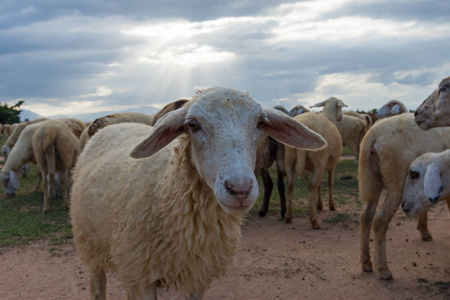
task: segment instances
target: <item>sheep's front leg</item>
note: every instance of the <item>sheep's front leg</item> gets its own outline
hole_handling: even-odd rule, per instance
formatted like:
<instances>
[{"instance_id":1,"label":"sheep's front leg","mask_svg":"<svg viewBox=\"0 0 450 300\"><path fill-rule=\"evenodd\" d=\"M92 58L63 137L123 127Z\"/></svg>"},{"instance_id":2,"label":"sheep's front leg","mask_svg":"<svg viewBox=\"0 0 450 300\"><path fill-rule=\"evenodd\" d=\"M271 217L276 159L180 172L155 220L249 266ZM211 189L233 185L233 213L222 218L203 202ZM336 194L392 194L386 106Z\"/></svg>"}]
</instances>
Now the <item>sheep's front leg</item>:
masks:
<instances>
[{"instance_id":1,"label":"sheep's front leg","mask_svg":"<svg viewBox=\"0 0 450 300\"><path fill-rule=\"evenodd\" d=\"M127 297L128 300L157 300L156 286L156 282L154 282L149 285L145 284L145 285L142 284L132 289L127 289L126 293Z\"/></svg>"},{"instance_id":2,"label":"sheep's front leg","mask_svg":"<svg viewBox=\"0 0 450 300\"><path fill-rule=\"evenodd\" d=\"M35 193L39 192L41 184L42 179L42 175L40 170L38 169L36 174L36 178L37 177L35 186L32 191L34 193Z\"/></svg>"},{"instance_id":3,"label":"sheep's front leg","mask_svg":"<svg viewBox=\"0 0 450 300\"><path fill-rule=\"evenodd\" d=\"M386 252L386 235L389 224L399 205L401 201L401 193L397 192L391 192L389 191L383 204L376 215L374 219L373 226L374 231L375 253L375 261L376 267L380 274L381 279L388 280L394 279L387 263Z\"/></svg>"},{"instance_id":4,"label":"sheep's front leg","mask_svg":"<svg viewBox=\"0 0 450 300\"><path fill-rule=\"evenodd\" d=\"M260 210L258 215L262 217L265 216L268 210L270 199L273 189L273 182L268 171L266 169L262 169L264 170L261 170L261 176L263 181L264 191L264 196L263 203Z\"/></svg>"},{"instance_id":5,"label":"sheep's front leg","mask_svg":"<svg viewBox=\"0 0 450 300\"><path fill-rule=\"evenodd\" d=\"M284 218L286 210L286 200L285 191L284 180L284 175L282 171L277 167L277 184L280 200L280 204L281 212L280 210L281 218L285 219Z\"/></svg>"},{"instance_id":6,"label":"sheep's front leg","mask_svg":"<svg viewBox=\"0 0 450 300\"><path fill-rule=\"evenodd\" d=\"M427 212L428 211L426 211L418 215L417 222L417 230L420 232L422 240L425 241L432 241L432 237L430 232L428 231Z\"/></svg>"},{"instance_id":7,"label":"sheep's front leg","mask_svg":"<svg viewBox=\"0 0 450 300\"><path fill-rule=\"evenodd\" d=\"M286 211L284 219L286 223L291 223L292 221L292 202L294 190L294 175L295 169L294 171L294 166L286 169L287 185L287 200Z\"/></svg>"},{"instance_id":8,"label":"sheep's front leg","mask_svg":"<svg viewBox=\"0 0 450 300\"><path fill-rule=\"evenodd\" d=\"M67 209L69 209L70 205L68 195L69 176L68 172L61 172L60 187L61 189L64 202L64 207Z\"/></svg>"},{"instance_id":9,"label":"sheep's front leg","mask_svg":"<svg viewBox=\"0 0 450 300\"><path fill-rule=\"evenodd\" d=\"M191 293L189 297L185 298L187 300L201 300L203 297L204 290L200 290L202 291L196 291L192 293Z\"/></svg>"}]
</instances>

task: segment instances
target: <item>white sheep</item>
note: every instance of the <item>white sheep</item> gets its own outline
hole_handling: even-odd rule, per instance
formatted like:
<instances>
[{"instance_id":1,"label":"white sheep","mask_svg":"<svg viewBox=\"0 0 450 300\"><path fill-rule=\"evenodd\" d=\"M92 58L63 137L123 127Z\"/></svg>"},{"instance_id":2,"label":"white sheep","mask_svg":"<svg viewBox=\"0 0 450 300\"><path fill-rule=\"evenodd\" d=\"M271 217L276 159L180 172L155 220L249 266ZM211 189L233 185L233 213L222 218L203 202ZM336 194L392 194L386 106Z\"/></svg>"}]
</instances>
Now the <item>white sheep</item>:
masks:
<instances>
[{"instance_id":1,"label":"white sheep","mask_svg":"<svg viewBox=\"0 0 450 300\"><path fill-rule=\"evenodd\" d=\"M129 299L156 299L156 286L172 286L189 299L200 299L214 278L220 277L231 263L238 248L242 217L252 206L258 194L258 187L254 172L257 142L260 135L264 132L292 146L314 149L322 148L327 144L320 136L283 114L271 109L263 109L249 95L230 88L215 87L200 91L183 107L167 114L159 120L153 129L142 124L126 123L106 127L93 136L81 154L75 168L70 211L72 221L74 240L79 254L91 277L91 299L104 299L106 292L106 269L115 270L119 281L126 290Z\"/></svg>"},{"instance_id":2,"label":"white sheep","mask_svg":"<svg viewBox=\"0 0 450 300\"><path fill-rule=\"evenodd\" d=\"M450 126L450 76L445 78L439 83L438 88L430 94L419 107L415 110L415 120L417 124L421 129L426 130L435 127Z\"/></svg>"},{"instance_id":3,"label":"white sheep","mask_svg":"<svg viewBox=\"0 0 450 300\"><path fill-rule=\"evenodd\" d=\"M9 137L9 136L11 133L11 125L9 124L3 124L3 128L2 133L3 135Z\"/></svg>"},{"instance_id":4,"label":"white sheep","mask_svg":"<svg viewBox=\"0 0 450 300\"><path fill-rule=\"evenodd\" d=\"M296 105L298 106L294 106L289 112L289 113L291 117L295 117L295 116L306 112L310 112L311 111L302 105Z\"/></svg>"},{"instance_id":5,"label":"white sheep","mask_svg":"<svg viewBox=\"0 0 450 300\"><path fill-rule=\"evenodd\" d=\"M317 218L317 209L322 210L323 206L320 190L323 172L328 171L329 210L335 210L335 204L333 198L333 177L335 168L341 156L343 147L341 137L335 123L342 119L342 107L346 107L343 101L333 97L311 107L324 107L322 113L309 112L298 115L294 117L295 120L302 123L310 129L320 134L327 141L328 147L318 151L308 151L285 146L285 152L284 165L288 184L287 193L287 201L285 218L285 222L290 223L292 220L292 202L294 190L294 182L295 166L297 163L297 176L300 177L305 170L312 172L308 190L309 194L310 221L314 229L320 228L320 224Z\"/></svg>"},{"instance_id":6,"label":"white sheep","mask_svg":"<svg viewBox=\"0 0 450 300\"><path fill-rule=\"evenodd\" d=\"M67 124L59 120L47 120L40 124L32 139L32 143L35 159L37 163L43 179L44 201L43 209L44 215L50 211L51 187L55 184L54 179L57 171L59 173L59 185L63 198L65 207L69 209L68 188L70 181L69 173L74 165L80 152L80 143L77 137Z\"/></svg>"},{"instance_id":7,"label":"white sheep","mask_svg":"<svg viewBox=\"0 0 450 300\"><path fill-rule=\"evenodd\" d=\"M353 156L355 156L357 162L359 159L359 154L360 144L364 136L367 131L367 124L364 119L354 117L350 115L343 115L342 120L336 123L336 126L338 129L342 139L343 145L346 145L350 150Z\"/></svg>"},{"instance_id":8,"label":"white sheep","mask_svg":"<svg viewBox=\"0 0 450 300\"><path fill-rule=\"evenodd\" d=\"M109 115L96 119L90 124L88 133L91 138L97 131L103 128L112 124L117 124L127 122L140 123L148 125L152 124L153 116L148 114L133 112L126 112L122 113L118 113Z\"/></svg>"},{"instance_id":9,"label":"white sheep","mask_svg":"<svg viewBox=\"0 0 450 300\"><path fill-rule=\"evenodd\" d=\"M381 107L377 110L377 118L384 118L405 113L409 112L408 111L406 107L401 101L397 100L390 100L390 101Z\"/></svg>"},{"instance_id":10,"label":"white sheep","mask_svg":"<svg viewBox=\"0 0 450 300\"><path fill-rule=\"evenodd\" d=\"M48 119L44 118L38 118L40 119L36 119L29 121L23 122L15 125L11 132L11 133L8 138L4 145L2 147L2 153L5 160L6 161L10 152L16 143L20 135L24 129L28 126L32 124L39 123Z\"/></svg>"},{"instance_id":11,"label":"white sheep","mask_svg":"<svg viewBox=\"0 0 450 300\"><path fill-rule=\"evenodd\" d=\"M28 126L23 130L9 155L9 157L0 173L0 180L5 194L9 196L16 196L16 191L19 187L20 177L20 173L22 166L30 162L36 163L33 151L32 142L32 138L37 129L42 124L36 123ZM32 192L36 192L39 190L41 179L41 173L38 172L37 180Z\"/></svg>"},{"instance_id":12,"label":"white sheep","mask_svg":"<svg viewBox=\"0 0 450 300\"><path fill-rule=\"evenodd\" d=\"M411 162L405 184L402 199L402 210L409 216L414 217L426 211L440 200L447 200L447 204L450 205L450 150L448 150L438 153L429 152L418 157Z\"/></svg>"},{"instance_id":13,"label":"white sheep","mask_svg":"<svg viewBox=\"0 0 450 300\"><path fill-rule=\"evenodd\" d=\"M187 99L180 99L169 103L156 113L152 119L152 120L149 125L154 126L159 119L163 116L169 112L176 110L180 108L186 104L189 100Z\"/></svg>"},{"instance_id":14,"label":"white sheep","mask_svg":"<svg viewBox=\"0 0 450 300\"><path fill-rule=\"evenodd\" d=\"M373 223L376 271L378 269L381 279L392 280L392 274L388 267L386 256L386 233L390 221L401 202L404 186L410 163L419 156L428 152L439 152L450 147L450 129L442 128L437 128L427 131L423 131L415 124L413 114L407 113L380 120L371 127L365 136L361 144L360 151L358 172L359 184L359 194L361 201L365 203L364 208L360 216L360 261L364 271L369 272L373 270L369 249L370 231ZM431 235L427 228L427 214L423 213L419 216L417 229L419 230L423 240L432 240ZM383 187L387 188L387 194L386 198L376 214L377 206Z\"/></svg>"}]
</instances>

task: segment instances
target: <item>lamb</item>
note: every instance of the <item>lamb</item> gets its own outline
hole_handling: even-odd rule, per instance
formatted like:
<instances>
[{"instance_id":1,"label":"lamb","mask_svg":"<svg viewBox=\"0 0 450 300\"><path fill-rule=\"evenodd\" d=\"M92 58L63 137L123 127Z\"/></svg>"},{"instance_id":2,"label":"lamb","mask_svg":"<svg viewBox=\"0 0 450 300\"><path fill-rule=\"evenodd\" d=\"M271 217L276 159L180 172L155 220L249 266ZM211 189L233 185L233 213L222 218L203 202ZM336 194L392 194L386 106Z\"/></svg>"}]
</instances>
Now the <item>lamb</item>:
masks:
<instances>
[{"instance_id":1,"label":"lamb","mask_svg":"<svg viewBox=\"0 0 450 300\"><path fill-rule=\"evenodd\" d=\"M348 115L344 115L341 121L336 123L336 126L341 136L343 144L347 146L350 150L353 156L355 156L357 162L359 159L359 154L360 144L364 136L367 131L367 123L362 119L358 118Z\"/></svg>"},{"instance_id":2,"label":"lamb","mask_svg":"<svg viewBox=\"0 0 450 300\"><path fill-rule=\"evenodd\" d=\"M310 221L314 229L320 229L320 224L317 218L316 206L321 211L323 207L320 190L323 172L328 170L329 209L335 211L335 204L333 198L333 179L334 171L342 153L342 140L338 130L335 124L342 119L342 107L346 106L344 102L334 97L332 97L324 101L313 106L314 107L324 106L322 113L318 114L314 112L310 112L297 115L294 119L321 135L327 141L328 147L320 151L312 152L285 146L285 168L288 185L287 194L287 211L284 219L286 223L292 222L292 201L294 190L294 182L295 164L297 164L297 176L301 177L305 169L312 172L309 187Z\"/></svg>"},{"instance_id":3,"label":"lamb","mask_svg":"<svg viewBox=\"0 0 450 300\"><path fill-rule=\"evenodd\" d=\"M32 143L35 159L41 172L43 180L44 200L43 211L46 215L50 210L51 188L54 184L56 172L59 172L59 184L64 202L64 206L69 209L68 188L70 180L69 173L73 167L80 152L80 143L77 137L69 127L74 122L69 122L69 125L59 120L47 120L40 124L32 139Z\"/></svg>"},{"instance_id":4,"label":"lamb","mask_svg":"<svg viewBox=\"0 0 450 300\"><path fill-rule=\"evenodd\" d=\"M397 100L390 100L390 101L381 107L377 110L377 117L380 118L384 118L405 113L409 112L408 111L406 107L401 101Z\"/></svg>"},{"instance_id":5,"label":"lamb","mask_svg":"<svg viewBox=\"0 0 450 300\"><path fill-rule=\"evenodd\" d=\"M360 156L358 172L359 182L359 194L361 201L365 203L360 216L360 261L364 271L369 272L373 270L369 249L369 242L371 227L373 222L375 253L375 267L382 279L389 280L393 278L392 274L387 265L386 252L386 234L390 220L401 202L404 186L410 163L419 156L428 152L440 152L450 147L450 129L442 128L436 128L426 132L421 130L415 125L413 113L407 113L380 120L371 127L363 139L360 149ZM432 238L427 228L427 216L426 212L419 215L417 228L423 240L431 240ZM375 216L375 213L383 186L387 188L387 196Z\"/></svg>"},{"instance_id":6,"label":"lamb","mask_svg":"<svg viewBox=\"0 0 450 300\"><path fill-rule=\"evenodd\" d=\"M248 94L230 88L214 87L196 93L194 97L180 109L168 113L156 123L154 129L142 124L128 123L108 126L93 136L81 154L75 168L70 211L73 227L74 240L81 259L91 275L91 299L104 299L106 292L106 269L115 270L119 281L126 290L129 299L156 299L156 286L172 286L187 298L199 300L214 278L220 277L232 262L238 247L242 217L252 206L258 194L257 182L254 175L256 148L260 134L264 132L291 146L309 149L321 149L327 144L320 136L283 114L271 109L264 109Z\"/></svg>"},{"instance_id":7,"label":"lamb","mask_svg":"<svg viewBox=\"0 0 450 300\"><path fill-rule=\"evenodd\" d=\"M450 209L450 160L450 150L448 150L438 153L429 152L418 157L411 162L405 184L402 199L402 210L409 216L414 217L426 211L440 200L446 199Z\"/></svg>"},{"instance_id":8,"label":"lamb","mask_svg":"<svg viewBox=\"0 0 450 300\"><path fill-rule=\"evenodd\" d=\"M25 128L29 125L42 122L43 121L48 119L45 118L38 118L40 119L36 119L29 121L20 123L16 125L14 129L9 136L2 148L2 153L5 160L6 161L10 152L16 143L20 135Z\"/></svg>"},{"instance_id":9,"label":"lamb","mask_svg":"<svg viewBox=\"0 0 450 300\"><path fill-rule=\"evenodd\" d=\"M427 130L434 127L446 126L450 126L450 108L448 107L450 102L450 76L443 79L438 86L438 89L432 92L415 111L415 121L418 126L423 130Z\"/></svg>"},{"instance_id":10,"label":"lamb","mask_svg":"<svg viewBox=\"0 0 450 300\"><path fill-rule=\"evenodd\" d=\"M150 125L152 121L153 117L152 115L134 112L127 112L123 113L118 113L109 115L99 118L95 119L89 127L88 133L91 138L96 132L105 127L112 124L116 124L120 123L129 122L140 123Z\"/></svg>"}]
</instances>

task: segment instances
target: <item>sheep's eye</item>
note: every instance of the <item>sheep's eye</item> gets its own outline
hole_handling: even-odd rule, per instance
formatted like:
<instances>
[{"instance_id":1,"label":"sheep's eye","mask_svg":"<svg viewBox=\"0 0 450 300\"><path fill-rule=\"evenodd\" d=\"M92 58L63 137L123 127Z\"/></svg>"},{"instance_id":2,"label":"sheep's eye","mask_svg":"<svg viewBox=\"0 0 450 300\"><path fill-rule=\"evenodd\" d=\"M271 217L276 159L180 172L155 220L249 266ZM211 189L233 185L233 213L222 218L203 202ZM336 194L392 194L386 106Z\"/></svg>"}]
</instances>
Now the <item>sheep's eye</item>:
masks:
<instances>
[{"instance_id":1,"label":"sheep's eye","mask_svg":"<svg viewBox=\"0 0 450 300\"><path fill-rule=\"evenodd\" d=\"M257 125L258 128L262 128L265 124L265 120L261 117L258 122Z\"/></svg>"},{"instance_id":2,"label":"sheep's eye","mask_svg":"<svg viewBox=\"0 0 450 300\"><path fill-rule=\"evenodd\" d=\"M195 130L199 129L199 126L197 121L193 120L188 122L188 126L191 130Z\"/></svg>"},{"instance_id":3,"label":"sheep's eye","mask_svg":"<svg viewBox=\"0 0 450 300\"><path fill-rule=\"evenodd\" d=\"M447 90L447 88L448 87L444 86L439 89L439 93L444 92L448 91Z\"/></svg>"},{"instance_id":4,"label":"sheep's eye","mask_svg":"<svg viewBox=\"0 0 450 300\"><path fill-rule=\"evenodd\" d=\"M410 170L409 175L412 180L417 179L420 177L420 173L412 170Z\"/></svg>"}]
</instances>

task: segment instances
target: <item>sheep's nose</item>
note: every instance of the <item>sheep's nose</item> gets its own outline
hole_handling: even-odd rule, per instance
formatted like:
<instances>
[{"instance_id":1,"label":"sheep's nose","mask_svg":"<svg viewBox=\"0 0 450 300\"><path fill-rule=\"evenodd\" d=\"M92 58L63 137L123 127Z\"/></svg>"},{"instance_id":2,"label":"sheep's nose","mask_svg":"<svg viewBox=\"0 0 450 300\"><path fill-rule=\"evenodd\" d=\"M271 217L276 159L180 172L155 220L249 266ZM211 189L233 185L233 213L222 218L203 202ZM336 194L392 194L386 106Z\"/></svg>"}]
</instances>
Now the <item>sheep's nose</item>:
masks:
<instances>
[{"instance_id":1,"label":"sheep's nose","mask_svg":"<svg viewBox=\"0 0 450 300\"><path fill-rule=\"evenodd\" d=\"M236 198L242 201L247 198L253 186L253 180L249 179L248 180L244 180L237 182L232 182L227 180L225 183L225 186L228 192Z\"/></svg>"},{"instance_id":2,"label":"sheep's nose","mask_svg":"<svg viewBox=\"0 0 450 300\"><path fill-rule=\"evenodd\" d=\"M406 213L410 212L411 208L411 206L407 204L407 201L402 201L402 204L401 205L404 212Z\"/></svg>"}]
</instances>

